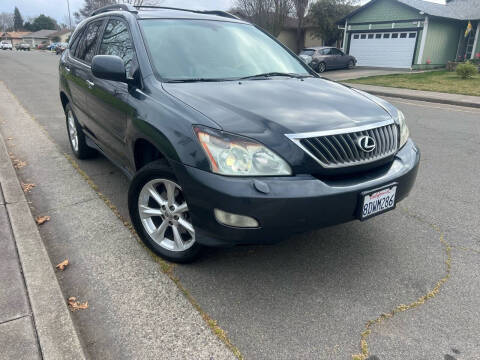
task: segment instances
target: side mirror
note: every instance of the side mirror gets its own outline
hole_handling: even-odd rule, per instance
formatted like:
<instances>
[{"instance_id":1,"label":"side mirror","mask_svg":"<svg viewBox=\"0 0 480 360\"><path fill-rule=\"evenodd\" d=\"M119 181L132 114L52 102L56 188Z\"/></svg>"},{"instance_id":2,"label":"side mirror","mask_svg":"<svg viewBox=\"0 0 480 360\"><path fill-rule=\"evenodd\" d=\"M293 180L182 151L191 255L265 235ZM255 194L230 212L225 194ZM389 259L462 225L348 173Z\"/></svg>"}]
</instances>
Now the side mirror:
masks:
<instances>
[{"instance_id":1,"label":"side mirror","mask_svg":"<svg viewBox=\"0 0 480 360\"><path fill-rule=\"evenodd\" d=\"M122 82L127 82L126 71L125 66L123 61L120 57L112 55L97 55L93 57L91 68L93 75L98 78L102 79L115 81Z\"/></svg>"}]
</instances>

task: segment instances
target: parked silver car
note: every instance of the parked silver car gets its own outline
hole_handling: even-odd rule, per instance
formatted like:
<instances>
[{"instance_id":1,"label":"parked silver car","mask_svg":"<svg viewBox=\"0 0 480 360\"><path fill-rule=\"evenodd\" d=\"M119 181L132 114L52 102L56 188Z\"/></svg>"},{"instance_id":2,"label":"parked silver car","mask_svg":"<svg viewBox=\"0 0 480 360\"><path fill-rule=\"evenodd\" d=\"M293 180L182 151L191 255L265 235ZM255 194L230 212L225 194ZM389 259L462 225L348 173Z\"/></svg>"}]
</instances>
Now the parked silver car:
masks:
<instances>
[{"instance_id":1,"label":"parked silver car","mask_svg":"<svg viewBox=\"0 0 480 360\"><path fill-rule=\"evenodd\" d=\"M301 51L299 55L302 59L316 71L320 73L330 69L348 68L350 69L355 67L357 61L353 56L345 54L340 50L334 47L313 47L309 48L306 48Z\"/></svg>"}]
</instances>

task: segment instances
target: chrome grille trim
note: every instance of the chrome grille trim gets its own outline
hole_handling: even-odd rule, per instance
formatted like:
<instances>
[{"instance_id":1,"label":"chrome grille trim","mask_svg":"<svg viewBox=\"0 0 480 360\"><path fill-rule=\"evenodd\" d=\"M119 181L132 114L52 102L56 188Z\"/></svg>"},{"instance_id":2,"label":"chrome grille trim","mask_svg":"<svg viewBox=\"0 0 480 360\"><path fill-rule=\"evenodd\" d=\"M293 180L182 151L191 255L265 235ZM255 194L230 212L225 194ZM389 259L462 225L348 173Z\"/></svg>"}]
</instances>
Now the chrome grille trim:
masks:
<instances>
[{"instance_id":1,"label":"chrome grille trim","mask_svg":"<svg viewBox=\"0 0 480 360\"><path fill-rule=\"evenodd\" d=\"M398 150L399 140L398 128L393 119L381 122L363 126L325 131L291 134L284 134L322 166L326 168L339 168L364 164L376 161L392 155ZM357 144L357 138L364 135L367 135L375 139L376 145L375 149L370 152L366 152L360 149Z\"/></svg>"}]
</instances>

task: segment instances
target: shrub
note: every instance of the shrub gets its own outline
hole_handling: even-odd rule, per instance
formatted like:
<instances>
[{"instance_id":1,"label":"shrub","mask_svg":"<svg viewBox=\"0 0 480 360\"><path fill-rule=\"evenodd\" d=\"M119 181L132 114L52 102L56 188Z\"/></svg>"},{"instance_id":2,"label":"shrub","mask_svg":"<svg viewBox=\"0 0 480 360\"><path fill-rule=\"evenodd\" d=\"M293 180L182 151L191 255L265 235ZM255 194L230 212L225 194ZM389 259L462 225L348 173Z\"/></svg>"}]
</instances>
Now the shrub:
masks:
<instances>
[{"instance_id":1,"label":"shrub","mask_svg":"<svg viewBox=\"0 0 480 360\"><path fill-rule=\"evenodd\" d=\"M459 64L457 65L456 70L457 75L458 75L463 79L465 79L473 77L476 73L478 73L477 67L473 64L469 62L465 62L467 63Z\"/></svg>"}]
</instances>

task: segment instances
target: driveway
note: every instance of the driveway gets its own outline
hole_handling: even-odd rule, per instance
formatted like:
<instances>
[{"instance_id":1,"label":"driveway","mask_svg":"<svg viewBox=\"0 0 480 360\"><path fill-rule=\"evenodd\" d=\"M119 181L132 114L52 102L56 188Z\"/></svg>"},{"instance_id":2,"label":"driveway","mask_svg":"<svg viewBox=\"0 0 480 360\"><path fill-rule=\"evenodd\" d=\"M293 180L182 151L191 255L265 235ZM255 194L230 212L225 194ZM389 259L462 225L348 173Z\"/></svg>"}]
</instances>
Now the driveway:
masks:
<instances>
[{"instance_id":1,"label":"driveway","mask_svg":"<svg viewBox=\"0 0 480 360\"><path fill-rule=\"evenodd\" d=\"M357 67L353 69L329 70L319 75L331 80L338 81L343 81L349 79L381 75L384 75L400 73L411 72L409 69L393 69L385 68L363 67Z\"/></svg>"},{"instance_id":2,"label":"driveway","mask_svg":"<svg viewBox=\"0 0 480 360\"><path fill-rule=\"evenodd\" d=\"M422 151L422 161L416 185L409 197L398 205L396 210L363 222L356 221L300 235L274 246L256 246L206 250L203 258L192 264L175 266L173 274L211 318L217 321L246 359L352 359L352 355L361 353L361 342L373 360L438 359L479 359L480 319L477 312L480 307L480 196L478 190L478 169L480 165L480 110L404 100L389 99L406 114L411 134ZM26 108L46 130L61 152L71 154L58 95L58 59L55 55L35 52L0 52L1 78ZM42 231L51 258L60 258L65 253L75 253L77 271L71 284L60 279L61 287L93 289L96 275L92 268L101 269L103 277L120 270L96 263L100 257L94 251L115 256L115 248L79 246L63 239L50 232ZM110 325L116 322L105 313L100 320L87 310L73 315L91 359L132 358L108 341L120 333L123 347L136 336ZM127 199L128 182L120 171L103 157L87 161L79 161L78 165L128 220ZM114 304L130 296L111 298L115 284L104 283L105 288L94 300L96 304L109 304L111 314L128 319L130 310L141 305L129 303L117 310ZM126 274L137 292L149 294L149 287L162 286L154 281L144 282L142 271ZM143 264L136 259L139 244L122 243L122 262ZM145 348L162 346L155 337L148 336L138 345ZM344 73L353 74L379 70L356 69L325 73L325 75ZM33 206L42 197L38 191ZM83 216L95 216L86 209ZM130 317L137 326L140 319Z\"/></svg>"}]
</instances>

